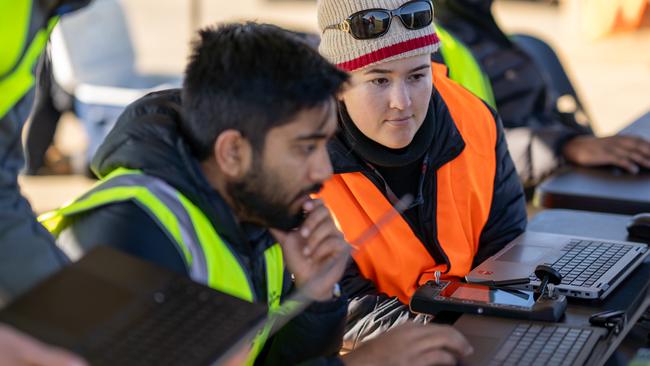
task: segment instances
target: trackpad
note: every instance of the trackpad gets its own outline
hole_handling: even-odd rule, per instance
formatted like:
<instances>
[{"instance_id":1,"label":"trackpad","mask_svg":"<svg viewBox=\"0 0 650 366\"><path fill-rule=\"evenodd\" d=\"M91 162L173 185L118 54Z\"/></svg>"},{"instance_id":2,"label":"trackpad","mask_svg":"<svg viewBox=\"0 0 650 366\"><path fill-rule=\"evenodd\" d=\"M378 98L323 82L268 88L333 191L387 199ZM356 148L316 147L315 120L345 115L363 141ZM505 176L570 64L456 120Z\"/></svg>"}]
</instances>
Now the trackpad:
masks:
<instances>
[{"instance_id":1,"label":"trackpad","mask_svg":"<svg viewBox=\"0 0 650 366\"><path fill-rule=\"evenodd\" d=\"M474 353L468 357L464 358L460 365L485 365L490 361L497 350L501 339L495 338L471 335L473 336L467 336L469 342L474 349Z\"/></svg>"},{"instance_id":2,"label":"trackpad","mask_svg":"<svg viewBox=\"0 0 650 366\"><path fill-rule=\"evenodd\" d=\"M550 250L544 247L531 246L515 245L507 251L497 258L497 260L502 261L531 264L535 264L540 262L547 257Z\"/></svg>"}]
</instances>

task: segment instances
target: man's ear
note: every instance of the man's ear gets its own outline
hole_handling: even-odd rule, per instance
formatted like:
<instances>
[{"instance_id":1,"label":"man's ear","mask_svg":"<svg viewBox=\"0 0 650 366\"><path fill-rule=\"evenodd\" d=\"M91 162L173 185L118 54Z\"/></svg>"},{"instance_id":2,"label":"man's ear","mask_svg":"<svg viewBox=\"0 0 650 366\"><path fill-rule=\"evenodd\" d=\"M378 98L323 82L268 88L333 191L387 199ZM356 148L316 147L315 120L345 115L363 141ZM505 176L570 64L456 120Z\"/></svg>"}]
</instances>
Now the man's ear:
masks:
<instances>
[{"instance_id":1,"label":"man's ear","mask_svg":"<svg viewBox=\"0 0 650 366\"><path fill-rule=\"evenodd\" d=\"M247 139L239 131L230 129L223 132L216 139L213 152L215 160L220 170L229 178L236 179L243 177L249 169L252 161L252 147Z\"/></svg>"}]
</instances>

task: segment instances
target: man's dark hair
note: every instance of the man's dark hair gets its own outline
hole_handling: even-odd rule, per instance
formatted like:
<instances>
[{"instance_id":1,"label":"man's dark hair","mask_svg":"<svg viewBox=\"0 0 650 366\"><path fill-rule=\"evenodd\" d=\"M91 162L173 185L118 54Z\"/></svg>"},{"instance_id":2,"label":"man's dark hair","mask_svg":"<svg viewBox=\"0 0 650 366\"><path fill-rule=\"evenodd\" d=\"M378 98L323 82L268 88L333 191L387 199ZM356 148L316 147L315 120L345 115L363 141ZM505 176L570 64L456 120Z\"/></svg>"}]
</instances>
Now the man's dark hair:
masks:
<instances>
[{"instance_id":1,"label":"man's dark hair","mask_svg":"<svg viewBox=\"0 0 650 366\"><path fill-rule=\"evenodd\" d=\"M200 38L193 46L192 54L185 73L182 95L182 100L185 118L181 127L198 160L204 160L212 154L213 146L219 134L228 129L238 130L250 141L256 152L262 151L266 134L270 129L287 123L300 111L321 105L333 97L347 79L347 75L329 63L305 42L294 34L275 26L266 24L247 23L243 24L228 24L204 29L199 32Z\"/></svg>"}]
</instances>

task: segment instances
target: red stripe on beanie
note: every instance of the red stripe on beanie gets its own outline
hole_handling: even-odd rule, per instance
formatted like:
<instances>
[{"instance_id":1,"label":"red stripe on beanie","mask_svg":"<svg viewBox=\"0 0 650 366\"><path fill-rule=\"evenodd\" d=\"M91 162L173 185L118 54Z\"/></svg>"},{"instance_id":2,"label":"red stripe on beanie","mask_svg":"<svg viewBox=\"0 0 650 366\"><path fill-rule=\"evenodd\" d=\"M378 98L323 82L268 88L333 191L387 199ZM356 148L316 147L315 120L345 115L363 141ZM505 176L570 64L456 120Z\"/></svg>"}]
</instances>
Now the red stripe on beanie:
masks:
<instances>
[{"instance_id":1,"label":"red stripe on beanie","mask_svg":"<svg viewBox=\"0 0 650 366\"><path fill-rule=\"evenodd\" d=\"M382 48L349 61L337 64L337 67L348 72L362 68L368 65L394 56L399 54L404 53L420 48L426 47L440 42L436 33L432 33L421 37L402 42Z\"/></svg>"}]
</instances>

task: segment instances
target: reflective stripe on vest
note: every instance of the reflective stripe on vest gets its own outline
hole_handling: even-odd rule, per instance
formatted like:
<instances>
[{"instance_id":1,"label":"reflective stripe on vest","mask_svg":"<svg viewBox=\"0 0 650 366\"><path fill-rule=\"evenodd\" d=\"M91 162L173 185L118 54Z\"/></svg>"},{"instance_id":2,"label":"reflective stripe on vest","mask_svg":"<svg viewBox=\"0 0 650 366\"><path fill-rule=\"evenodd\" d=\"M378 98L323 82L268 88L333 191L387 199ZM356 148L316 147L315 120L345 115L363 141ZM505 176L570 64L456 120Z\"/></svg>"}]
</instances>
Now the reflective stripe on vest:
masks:
<instances>
[{"instance_id":1,"label":"reflective stripe on vest","mask_svg":"<svg viewBox=\"0 0 650 366\"><path fill-rule=\"evenodd\" d=\"M73 202L57 210L41 215L38 220L56 236L67 227L71 216L109 204L126 201L131 201L144 209L177 246L182 255L192 279L228 294L250 302L255 300L254 291L250 279L227 242L222 240L206 216L198 208L179 192L160 179L142 174L138 171L118 168L97 184L88 192ZM281 247L277 243L264 251L266 270L267 294L267 304L271 312L280 307L280 298L283 286L284 268ZM270 329L267 325L254 340L247 364L252 364L263 346L269 334Z\"/></svg>"},{"instance_id":2,"label":"reflective stripe on vest","mask_svg":"<svg viewBox=\"0 0 650 366\"><path fill-rule=\"evenodd\" d=\"M436 172L436 208L437 237L451 264L447 276L463 276L469 273L483 227L488 219L492 201L494 180L496 172L496 149L497 133L495 120L487 107L468 91L446 77L446 67L433 63L433 82L449 110L452 118L466 144L465 148L455 159L439 168ZM379 291L398 298L406 304L417 287L433 277L434 270L443 272L448 268L443 264L437 264L403 218L398 217L385 225L376 236L368 240L353 256L363 276L373 281ZM354 240L367 228L377 222L392 206L380 190L361 172L335 174L325 185L320 195L331 210L347 240Z\"/></svg>"},{"instance_id":3,"label":"reflective stripe on vest","mask_svg":"<svg viewBox=\"0 0 650 366\"><path fill-rule=\"evenodd\" d=\"M29 44L27 45L30 26L32 7L32 0L0 0L0 48L2 52L0 56L0 118L4 117L7 112L28 92L33 85L35 80L33 71L35 64L46 45L50 34L58 20L58 16L50 19L45 29L39 30Z\"/></svg>"},{"instance_id":4,"label":"reflective stripe on vest","mask_svg":"<svg viewBox=\"0 0 650 366\"><path fill-rule=\"evenodd\" d=\"M449 69L449 78L457 82L483 100L489 104L492 108L496 109L496 104L490 80L484 72L474 56L466 46L443 28L437 24L437 33L441 41L440 51L446 64Z\"/></svg>"}]
</instances>

